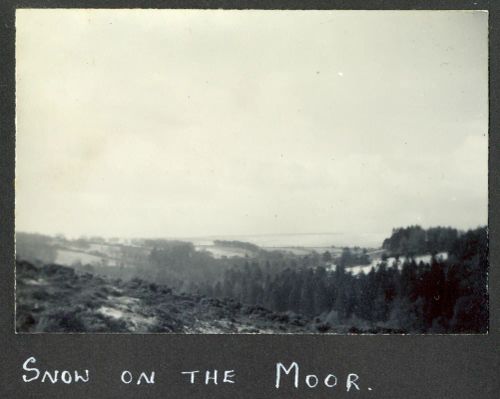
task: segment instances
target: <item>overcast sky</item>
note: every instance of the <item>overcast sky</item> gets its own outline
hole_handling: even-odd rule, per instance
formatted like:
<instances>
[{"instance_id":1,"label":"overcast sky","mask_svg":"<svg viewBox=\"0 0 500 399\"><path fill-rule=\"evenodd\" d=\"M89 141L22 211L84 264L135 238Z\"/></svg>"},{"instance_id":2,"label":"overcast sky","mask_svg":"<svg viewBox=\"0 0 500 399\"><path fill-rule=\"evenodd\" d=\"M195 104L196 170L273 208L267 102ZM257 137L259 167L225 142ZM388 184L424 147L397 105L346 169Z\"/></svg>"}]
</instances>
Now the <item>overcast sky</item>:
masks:
<instances>
[{"instance_id":1,"label":"overcast sky","mask_svg":"<svg viewBox=\"0 0 500 399\"><path fill-rule=\"evenodd\" d=\"M487 223L488 94L487 89L487 14L483 12L412 11L408 12L321 11L17 10L17 125L16 230L51 234L121 236L185 236L327 232L388 234L392 228L411 224L474 227Z\"/></svg>"}]
</instances>

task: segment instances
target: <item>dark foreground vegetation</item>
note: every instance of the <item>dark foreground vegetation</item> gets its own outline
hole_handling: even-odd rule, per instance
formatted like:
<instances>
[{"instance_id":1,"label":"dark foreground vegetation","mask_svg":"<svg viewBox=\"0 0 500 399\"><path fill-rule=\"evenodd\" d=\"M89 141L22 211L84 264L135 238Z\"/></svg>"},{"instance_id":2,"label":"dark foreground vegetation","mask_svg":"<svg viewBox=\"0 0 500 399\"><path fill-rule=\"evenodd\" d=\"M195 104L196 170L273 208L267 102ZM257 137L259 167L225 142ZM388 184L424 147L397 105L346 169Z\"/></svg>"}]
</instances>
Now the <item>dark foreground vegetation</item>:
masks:
<instances>
[{"instance_id":1,"label":"dark foreground vegetation","mask_svg":"<svg viewBox=\"0 0 500 399\"><path fill-rule=\"evenodd\" d=\"M17 262L17 272L16 276L17 292L16 327L18 332L162 332L185 333L223 333L294 332L321 331L321 326L316 322L290 312L276 313L258 306L245 306L233 300L221 300L193 294L175 294L170 288L138 279L126 281L111 279L86 273L79 273L71 268L57 265L47 265L40 267L24 262Z\"/></svg>"},{"instance_id":2,"label":"dark foreground vegetation","mask_svg":"<svg viewBox=\"0 0 500 399\"><path fill-rule=\"evenodd\" d=\"M320 252L313 250L302 256L286 250L272 251L239 241L216 241L214 245L228 249L245 249L245 255L216 257L205 249L198 249L192 243L162 240L138 240L128 244L110 243L98 238L70 240L39 235L21 234L17 236L17 330L23 332L145 332L222 333L485 333L488 327L488 299L487 284L488 262L488 241L486 227L464 232L455 229L438 227L425 230L417 225L394 230L381 249L332 247ZM76 261L69 267L55 265L56 256L69 253L86 255L91 263Z\"/></svg>"}]
</instances>

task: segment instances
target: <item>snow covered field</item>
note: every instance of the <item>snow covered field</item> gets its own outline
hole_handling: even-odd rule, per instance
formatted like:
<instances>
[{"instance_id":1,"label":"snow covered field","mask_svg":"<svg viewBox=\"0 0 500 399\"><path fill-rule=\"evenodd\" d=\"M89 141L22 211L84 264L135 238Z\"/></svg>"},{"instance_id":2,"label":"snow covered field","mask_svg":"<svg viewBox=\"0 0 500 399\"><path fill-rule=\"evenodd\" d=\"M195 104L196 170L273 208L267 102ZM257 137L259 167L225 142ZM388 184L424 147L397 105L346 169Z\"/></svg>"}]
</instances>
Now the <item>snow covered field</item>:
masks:
<instances>
[{"instance_id":1,"label":"snow covered field","mask_svg":"<svg viewBox=\"0 0 500 399\"><path fill-rule=\"evenodd\" d=\"M369 273L372 267L376 268L382 263L382 259L377 259L372 261L369 265L362 265L354 266L346 268L346 271L354 275L357 275L363 272L366 274ZM403 265L407 259L406 257L399 257L398 261L395 257L391 257L386 260L388 266L390 267L394 266L397 261L398 269L401 269ZM429 253L428 255L415 256L414 259L417 264L421 262L426 263L430 263L432 257ZM447 252L441 252L436 255L437 259L445 260L449 257Z\"/></svg>"}]
</instances>

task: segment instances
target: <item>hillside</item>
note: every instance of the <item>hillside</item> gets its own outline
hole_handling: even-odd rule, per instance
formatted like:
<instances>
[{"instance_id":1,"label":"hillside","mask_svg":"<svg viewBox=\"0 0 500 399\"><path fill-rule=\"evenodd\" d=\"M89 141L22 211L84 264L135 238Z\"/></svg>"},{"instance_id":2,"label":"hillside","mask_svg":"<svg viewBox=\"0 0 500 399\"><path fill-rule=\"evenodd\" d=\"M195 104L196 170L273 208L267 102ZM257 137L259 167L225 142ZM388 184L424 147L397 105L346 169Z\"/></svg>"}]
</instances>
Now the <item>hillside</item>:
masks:
<instances>
[{"instance_id":1,"label":"hillside","mask_svg":"<svg viewBox=\"0 0 500 399\"><path fill-rule=\"evenodd\" d=\"M284 333L325 331L324 327L296 314L272 312L260 306L245 306L233 300L220 300L192 294L176 294L170 288L136 279L128 281L117 280L85 273L79 273L70 268L57 265L48 265L37 267L27 262L17 262L16 277L17 302L16 317L16 327L18 332L134 332L209 333Z\"/></svg>"},{"instance_id":2,"label":"hillside","mask_svg":"<svg viewBox=\"0 0 500 399\"><path fill-rule=\"evenodd\" d=\"M409 333L481 333L488 330L488 294L487 290L488 250L487 228L483 227L458 234L454 240L448 238L450 229L436 228L425 230L417 226L395 230L389 241L395 248L375 251L366 248L345 247L339 251L312 252L306 256L284 251L267 251L240 241L219 241L218 245L231 249L255 250L255 257L215 257L207 251L199 251L193 243L167 240L144 240L117 247L87 241L79 242L40 236L20 235L16 255L19 260L17 278L18 330L31 332L48 331L216 333L237 332L283 333L305 332L360 333L398 332ZM62 252L61 248L80 248L95 255L109 251L111 247L117 250L104 255L108 261L95 264L66 263L70 268L56 265L55 253ZM120 261L111 267L110 256ZM416 255L433 247L433 252ZM421 247L412 244L420 242Z\"/></svg>"}]
</instances>

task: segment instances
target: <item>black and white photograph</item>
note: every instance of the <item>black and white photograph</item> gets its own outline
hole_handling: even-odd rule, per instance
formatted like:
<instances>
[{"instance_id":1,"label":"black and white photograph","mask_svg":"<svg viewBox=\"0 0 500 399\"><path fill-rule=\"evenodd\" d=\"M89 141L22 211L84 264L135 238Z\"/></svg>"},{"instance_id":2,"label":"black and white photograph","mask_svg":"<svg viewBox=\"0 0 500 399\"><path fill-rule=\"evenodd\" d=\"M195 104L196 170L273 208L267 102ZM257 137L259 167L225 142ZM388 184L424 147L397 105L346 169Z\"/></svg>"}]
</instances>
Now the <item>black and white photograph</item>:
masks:
<instances>
[{"instance_id":1,"label":"black and white photograph","mask_svg":"<svg viewBox=\"0 0 500 399\"><path fill-rule=\"evenodd\" d=\"M16 16L15 317L16 333L322 334L487 334L489 325L488 280L488 11L372 10L17 9Z\"/></svg>"}]
</instances>

